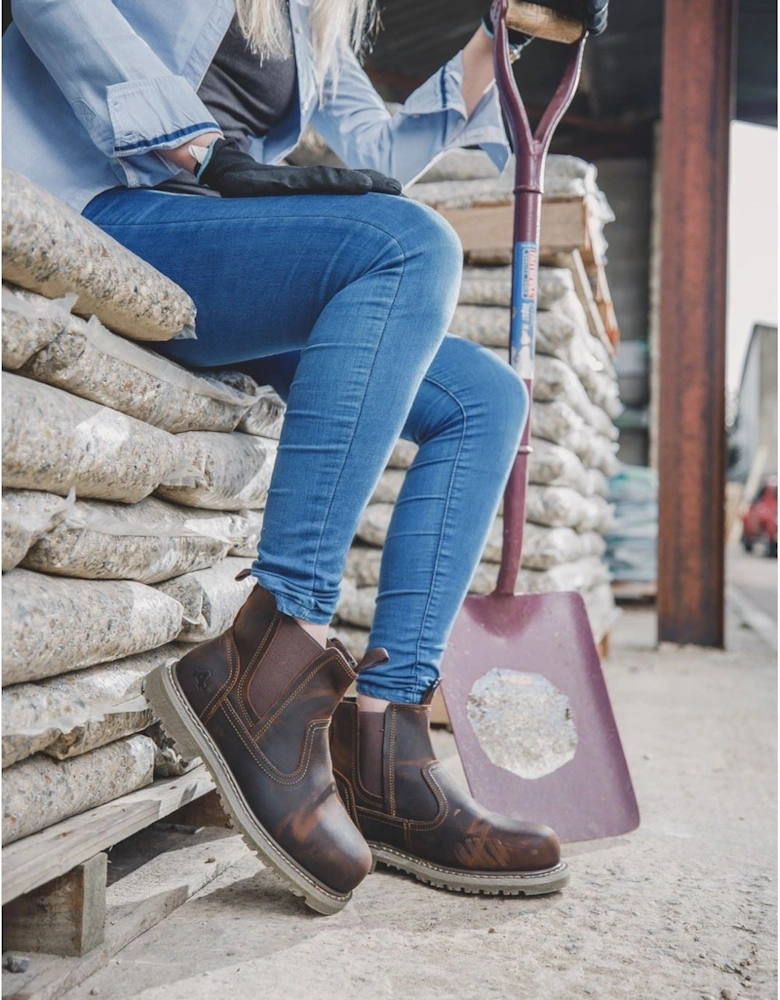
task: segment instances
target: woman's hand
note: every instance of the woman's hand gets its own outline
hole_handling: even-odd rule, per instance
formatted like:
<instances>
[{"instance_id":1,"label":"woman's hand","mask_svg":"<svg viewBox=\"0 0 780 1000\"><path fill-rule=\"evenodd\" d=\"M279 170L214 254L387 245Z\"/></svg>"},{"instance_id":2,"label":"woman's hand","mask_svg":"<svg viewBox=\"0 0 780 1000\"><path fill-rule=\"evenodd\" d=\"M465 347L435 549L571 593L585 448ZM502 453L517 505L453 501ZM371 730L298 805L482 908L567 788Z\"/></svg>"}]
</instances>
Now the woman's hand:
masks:
<instances>
[{"instance_id":1,"label":"woman's hand","mask_svg":"<svg viewBox=\"0 0 780 1000\"><path fill-rule=\"evenodd\" d=\"M182 169L186 169L194 174L200 164L189 151L189 147L193 145L207 148L214 140L224 138L221 132L206 132L174 149L158 150L159 154L164 158Z\"/></svg>"},{"instance_id":2,"label":"woman's hand","mask_svg":"<svg viewBox=\"0 0 780 1000\"><path fill-rule=\"evenodd\" d=\"M210 147L207 157L195 173L198 181L217 191L224 197L249 197L277 195L327 193L336 194L364 194L370 192L395 195L402 194L402 184L374 170L356 170L318 166L306 167L261 164L240 149L235 141L218 138Z\"/></svg>"}]
</instances>

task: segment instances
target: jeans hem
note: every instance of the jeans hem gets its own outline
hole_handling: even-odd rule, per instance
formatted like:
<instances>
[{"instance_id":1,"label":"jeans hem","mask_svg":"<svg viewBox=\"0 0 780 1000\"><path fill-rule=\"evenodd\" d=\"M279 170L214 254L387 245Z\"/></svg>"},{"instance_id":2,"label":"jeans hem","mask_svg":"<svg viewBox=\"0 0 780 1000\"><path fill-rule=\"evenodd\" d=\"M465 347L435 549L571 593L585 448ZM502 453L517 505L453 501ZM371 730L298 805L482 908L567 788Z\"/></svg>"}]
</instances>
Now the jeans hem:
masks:
<instances>
[{"instance_id":1,"label":"jeans hem","mask_svg":"<svg viewBox=\"0 0 780 1000\"><path fill-rule=\"evenodd\" d=\"M252 571L252 576L274 597L278 611L286 615L315 624L329 625L332 619L333 613L324 612L318 608L303 604L298 600L287 595L280 591L278 577L267 577L264 573Z\"/></svg>"},{"instance_id":2,"label":"jeans hem","mask_svg":"<svg viewBox=\"0 0 780 1000\"><path fill-rule=\"evenodd\" d=\"M388 685L384 685L359 678L356 686L358 694L381 699L396 703L413 704L420 704L425 692L430 685L426 684L420 692L419 685L401 688Z\"/></svg>"}]
</instances>

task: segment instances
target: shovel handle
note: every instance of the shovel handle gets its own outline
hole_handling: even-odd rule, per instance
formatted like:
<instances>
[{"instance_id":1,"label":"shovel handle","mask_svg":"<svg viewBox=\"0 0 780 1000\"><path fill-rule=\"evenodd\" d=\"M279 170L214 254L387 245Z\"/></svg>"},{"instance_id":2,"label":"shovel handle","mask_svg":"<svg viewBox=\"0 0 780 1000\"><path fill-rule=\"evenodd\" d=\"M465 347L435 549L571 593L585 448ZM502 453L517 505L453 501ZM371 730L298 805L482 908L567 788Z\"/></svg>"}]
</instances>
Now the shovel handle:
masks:
<instances>
[{"instance_id":1,"label":"shovel handle","mask_svg":"<svg viewBox=\"0 0 780 1000\"><path fill-rule=\"evenodd\" d=\"M577 42L584 35L584 26L582 22L545 6L521 0L509 0L507 15L507 24L510 29L524 33L530 36L561 43L570 44Z\"/></svg>"},{"instance_id":2,"label":"shovel handle","mask_svg":"<svg viewBox=\"0 0 780 1000\"><path fill-rule=\"evenodd\" d=\"M515 189L510 342L508 359L525 383L529 398L529 411L515 462L505 491L502 557L496 593L514 595L522 555L530 447L530 421L532 405L540 222L545 160L555 129L572 101L578 85L587 34L580 29L561 81L535 131L531 127L511 66L509 57L507 16L511 0L493 0L491 11L494 28L494 65L499 94L512 140L515 157Z\"/></svg>"}]
</instances>

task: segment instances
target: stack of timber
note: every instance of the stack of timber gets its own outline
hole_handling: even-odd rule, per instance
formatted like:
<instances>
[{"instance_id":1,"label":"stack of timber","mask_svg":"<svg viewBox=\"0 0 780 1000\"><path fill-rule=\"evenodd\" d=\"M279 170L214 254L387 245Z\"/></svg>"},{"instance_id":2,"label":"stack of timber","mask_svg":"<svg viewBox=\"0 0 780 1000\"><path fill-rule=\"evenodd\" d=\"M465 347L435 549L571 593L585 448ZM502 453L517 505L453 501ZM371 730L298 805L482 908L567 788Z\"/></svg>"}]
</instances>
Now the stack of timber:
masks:
<instances>
[{"instance_id":1,"label":"stack of timber","mask_svg":"<svg viewBox=\"0 0 780 1000\"><path fill-rule=\"evenodd\" d=\"M618 431L613 422L622 410L613 360L618 334L603 273L606 245L602 228L613 216L596 184L595 167L575 158L551 156L548 160L542 222L537 327L537 342L527 527L523 560L517 583L518 593L573 589L583 593L597 642L604 642L616 615L604 553L614 511L608 501L608 478L615 473ZM459 302L450 332L481 344L505 360L510 322L513 164L499 176L484 152L458 149L445 155L406 193L441 212L455 228L464 244L465 266ZM363 516L350 555L338 615L338 633L356 656L366 647L374 611L381 551L404 476L417 451L413 445L400 441ZM500 511L469 590L473 593L489 593L496 584L501 548L502 520Z\"/></svg>"},{"instance_id":2,"label":"stack of timber","mask_svg":"<svg viewBox=\"0 0 780 1000\"><path fill-rule=\"evenodd\" d=\"M176 285L24 177L4 170L3 242L3 665L2 718L4 904L73 868L213 787L201 764L181 760L161 732L141 691L147 672L225 630L245 598L252 580L235 579L255 555L282 419L282 401L242 376L240 387L191 373L153 351L154 343L194 335L195 309L191 299Z\"/></svg>"}]
</instances>

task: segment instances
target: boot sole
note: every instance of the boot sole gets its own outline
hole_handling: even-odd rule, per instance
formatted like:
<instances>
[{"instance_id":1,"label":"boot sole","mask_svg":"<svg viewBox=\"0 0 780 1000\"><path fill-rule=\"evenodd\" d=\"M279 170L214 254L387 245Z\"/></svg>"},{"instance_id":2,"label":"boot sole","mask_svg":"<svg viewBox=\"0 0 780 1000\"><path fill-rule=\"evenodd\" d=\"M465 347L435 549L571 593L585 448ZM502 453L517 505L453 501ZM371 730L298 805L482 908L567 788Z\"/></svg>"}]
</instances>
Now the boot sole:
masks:
<instances>
[{"instance_id":1,"label":"boot sole","mask_svg":"<svg viewBox=\"0 0 780 1000\"><path fill-rule=\"evenodd\" d=\"M451 891L487 895L522 896L543 895L561 890L570 882L569 867L563 861L552 868L534 872L499 873L471 873L436 865L389 847L369 842L374 861L414 876L418 880L434 887Z\"/></svg>"},{"instance_id":2,"label":"boot sole","mask_svg":"<svg viewBox=\"0 0 780 1000\"><path fill-rule=\"evenodd\" d=\"M173 673L174 665L163 664L151 672L145 679L144 692L167 734L174 739L181 753L188 758L200 757L211 776L223 807L247 845L264 863L290 884L295 895L303 896L307 906L321 915L332 915L342 910L352 897L352 893L341 895L329 890L298 865L261 825L248 805L220 751L183 694Z\"/></svg>"}]
</instances>

